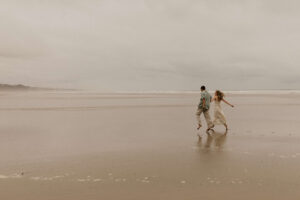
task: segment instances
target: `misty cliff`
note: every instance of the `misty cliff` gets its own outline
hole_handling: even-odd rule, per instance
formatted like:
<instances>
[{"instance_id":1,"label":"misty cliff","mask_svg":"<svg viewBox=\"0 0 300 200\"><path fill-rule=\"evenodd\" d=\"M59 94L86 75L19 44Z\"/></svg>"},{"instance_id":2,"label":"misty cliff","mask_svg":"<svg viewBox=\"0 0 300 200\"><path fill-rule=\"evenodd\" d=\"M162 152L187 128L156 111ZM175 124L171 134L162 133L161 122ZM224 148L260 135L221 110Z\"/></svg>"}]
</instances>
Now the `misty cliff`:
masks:
<instances>
[{"instance_id":1,"label":"misty cliff","mask_svg":"<svg viewBox=\"0 0 300 200\"><path fill-rule=\"evenodd\" d=\"M47 88L33 87L20 84L15 85L7 84L0 84L0 91L22 91L37 90L52 90L54 89Z\"/></svg>"}]
</instances>

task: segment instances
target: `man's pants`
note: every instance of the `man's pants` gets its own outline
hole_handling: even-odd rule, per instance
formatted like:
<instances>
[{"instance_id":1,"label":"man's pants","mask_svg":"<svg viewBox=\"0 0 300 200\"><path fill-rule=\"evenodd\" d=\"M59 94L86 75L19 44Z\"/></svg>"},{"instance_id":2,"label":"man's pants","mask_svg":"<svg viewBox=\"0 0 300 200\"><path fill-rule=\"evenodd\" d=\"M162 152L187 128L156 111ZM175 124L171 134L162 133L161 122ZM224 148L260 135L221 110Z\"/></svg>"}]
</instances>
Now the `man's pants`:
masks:
<instances>
[{"instance_id":1,"label":"man's pants","mask_svg":"<svg viewBox=\"0 0 300 200\"><path fill-rule=\"evenodd\" d=\"M210 117L209 110L203 111L202 109L198 109L196 113L196 117L199 125L202 126L200 117L201 113L203 113L207 124L208 129L209 128L213 126L213 124Z\"/></svg>"}]
</instances>

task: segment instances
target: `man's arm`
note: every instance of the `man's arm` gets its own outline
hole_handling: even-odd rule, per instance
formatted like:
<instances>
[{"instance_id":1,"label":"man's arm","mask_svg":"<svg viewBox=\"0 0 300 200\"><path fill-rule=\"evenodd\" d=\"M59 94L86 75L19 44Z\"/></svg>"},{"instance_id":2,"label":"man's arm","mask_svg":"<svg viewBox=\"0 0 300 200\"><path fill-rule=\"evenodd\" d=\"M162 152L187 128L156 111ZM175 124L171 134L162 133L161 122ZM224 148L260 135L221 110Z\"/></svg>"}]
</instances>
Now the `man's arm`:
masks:
<instances>
[{"instance_id":1,"label":"man's arm","mask_svg":"<svg viewBox=\"0 0 300 200\"><path fill-rule=\"evenodd\" d=\"M205 108L205 102L206 104L205 98L203 98L202 105L203 108Z\"/></svg>"}]
</instances>

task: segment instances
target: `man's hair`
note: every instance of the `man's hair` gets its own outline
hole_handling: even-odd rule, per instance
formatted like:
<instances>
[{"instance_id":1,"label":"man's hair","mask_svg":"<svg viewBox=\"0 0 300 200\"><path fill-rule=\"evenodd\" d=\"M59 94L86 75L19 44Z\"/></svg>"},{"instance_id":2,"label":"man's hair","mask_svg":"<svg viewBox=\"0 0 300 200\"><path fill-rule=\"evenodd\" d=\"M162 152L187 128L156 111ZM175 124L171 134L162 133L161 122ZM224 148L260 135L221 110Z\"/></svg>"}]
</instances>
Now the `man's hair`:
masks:
<instances>
[{"instance_id":1,"label":"man's hair","mask_svg":"<svg viewBox=\"0 0 300 200\"><path fill-rule=\"evenodd\" d=\"M205 86L201 86L201 90L205 90L206 89Z\"/></svg>"}]
</instances>

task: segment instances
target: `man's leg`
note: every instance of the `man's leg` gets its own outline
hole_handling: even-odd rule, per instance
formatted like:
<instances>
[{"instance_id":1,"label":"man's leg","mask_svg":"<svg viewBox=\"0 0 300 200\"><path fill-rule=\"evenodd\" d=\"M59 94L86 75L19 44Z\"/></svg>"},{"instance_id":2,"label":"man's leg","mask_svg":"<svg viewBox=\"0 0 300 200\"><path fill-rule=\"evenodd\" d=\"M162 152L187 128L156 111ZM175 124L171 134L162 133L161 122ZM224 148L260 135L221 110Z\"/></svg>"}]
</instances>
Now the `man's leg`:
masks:
<instances>
[{"instance_id":1,"label":"man's leg","mask_svg":"<svg viewBox=\"0 0 300 200\"><path fill-rule=\"evenodd\" d=\"M214 123L213 125L209 112L209 110L208 110L204 112L204 116L206 120L208 129L213 128L214 127Z\"/></svg>"},{"instance_id":2,"label":"man's leg","mask_svg":"<svg viewBox=\"0 0 300 200\"><path fill-rule=\"evenodd\" d=\"M196 113L196 117L198 124L198 128L196 129L200 129L201 125L202 127L200 116L202 112L202 109L198 109Z\"/></svg>"}]
</instances>

